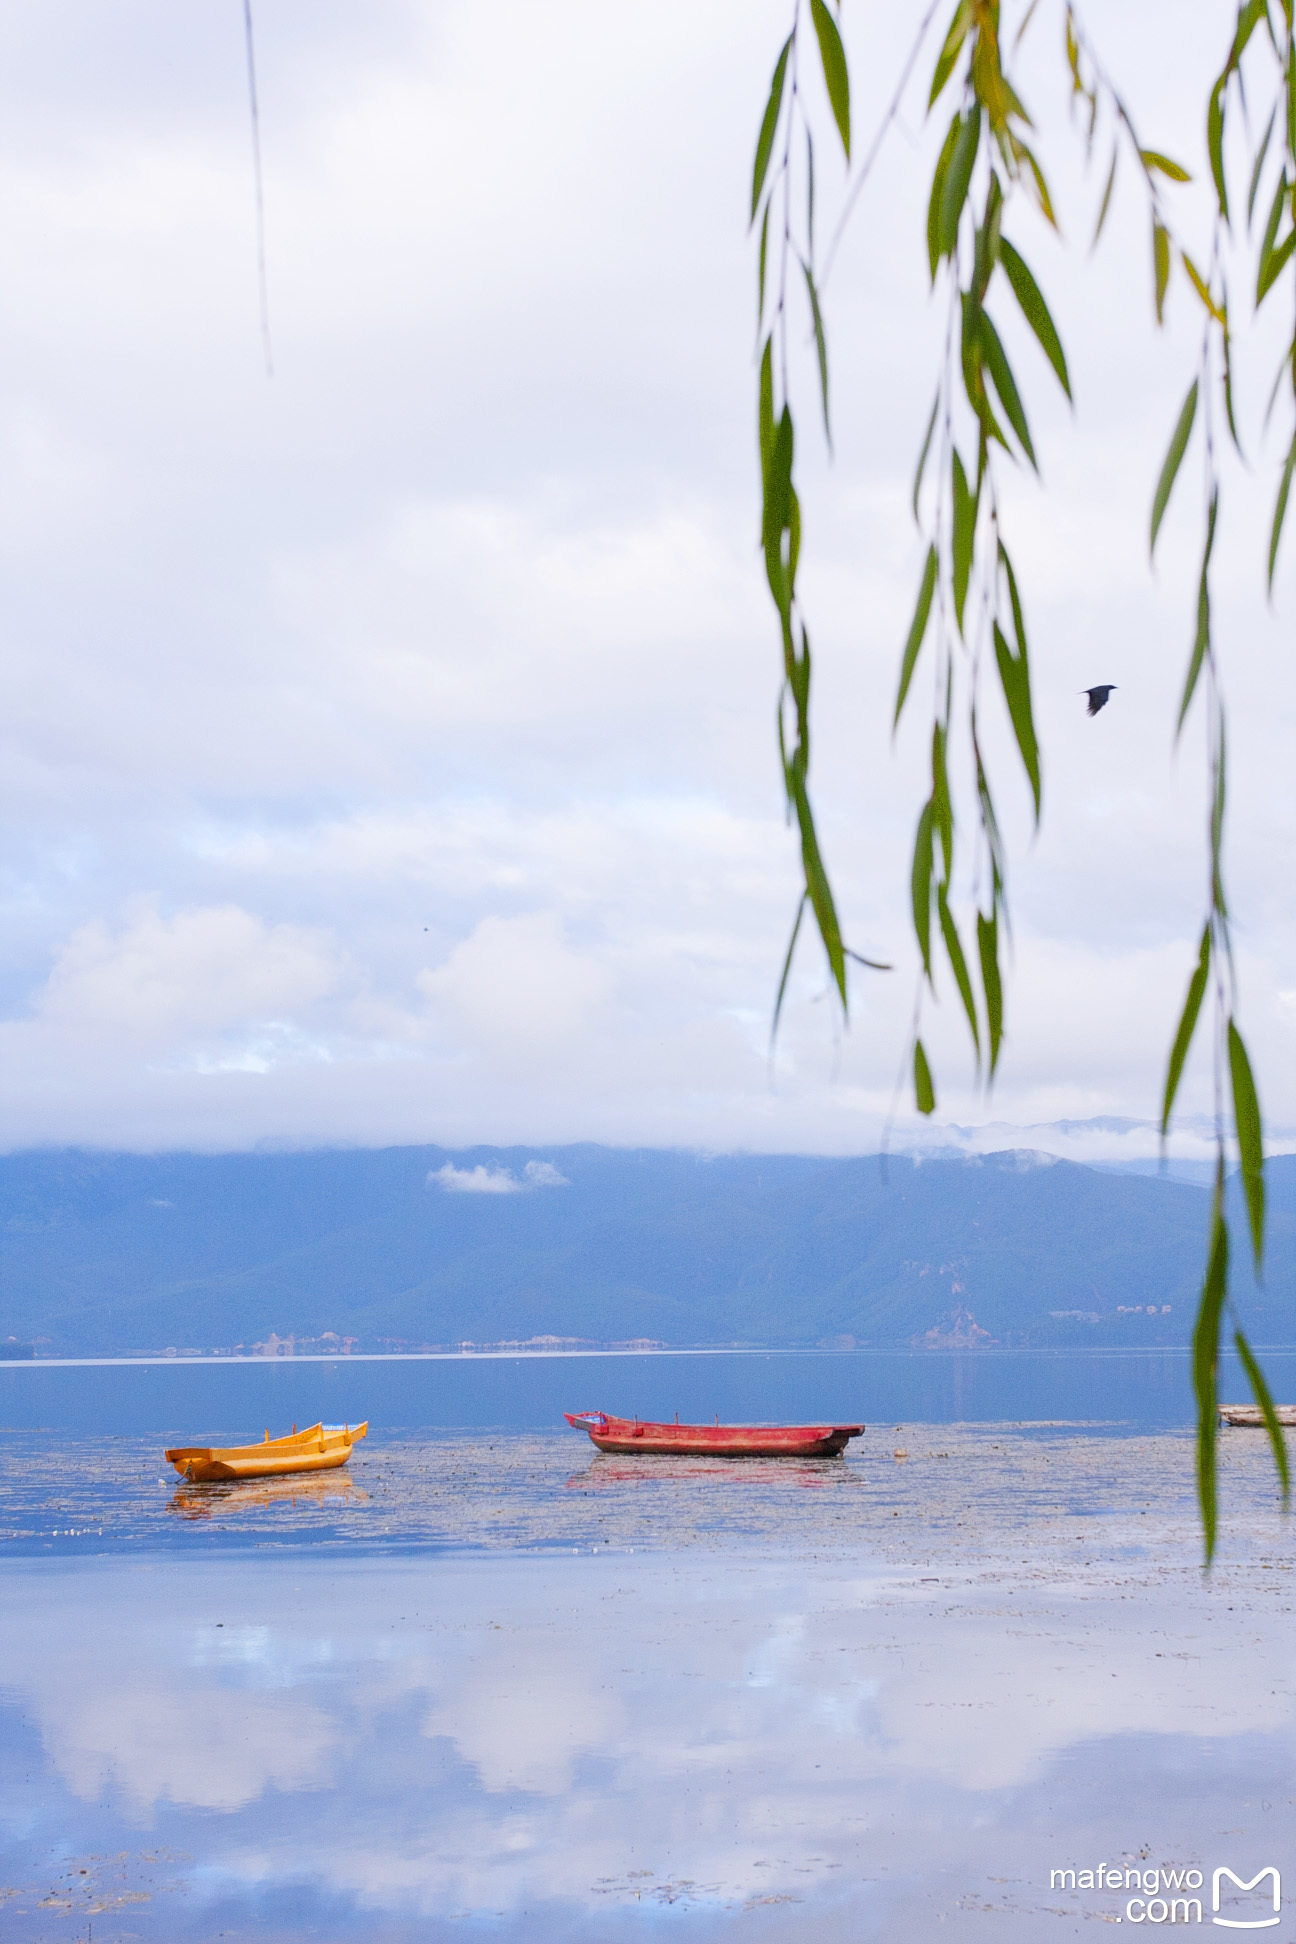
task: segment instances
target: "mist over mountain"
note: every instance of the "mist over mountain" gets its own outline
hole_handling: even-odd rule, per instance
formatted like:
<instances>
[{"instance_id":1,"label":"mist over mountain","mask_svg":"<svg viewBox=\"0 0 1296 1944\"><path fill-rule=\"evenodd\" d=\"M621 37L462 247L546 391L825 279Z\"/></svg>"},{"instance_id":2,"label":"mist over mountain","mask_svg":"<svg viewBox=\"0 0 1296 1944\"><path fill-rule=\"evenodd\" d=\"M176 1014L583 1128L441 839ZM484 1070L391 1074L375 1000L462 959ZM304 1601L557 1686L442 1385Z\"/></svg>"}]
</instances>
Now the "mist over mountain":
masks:
<instances>
[{"instance_id":1,"label":"mist over mountain","mask_svg":"<svg viewBox=\"0 0 1296 1944\"><path fill-rule=\"evenodd\" d=\"M645 1339L668 1345L1172 1346L1187 1341L1200 1271L1208 1195L1193 1183L1095 1169L1020 1150L955 1160L734 1156L580 1147L454 1151L428 1147L212 1156L37 1152L0 1157L0 1336L49 1356L183 1350L445 1347L568 1339L606 1345ZM1271 1251L1263 1293L1246 1273L1242 1222L1235 1251L1242 1309L1257 1342L1294 1341L1296 1157L1270 1164Z\"/></svg>"}]
</instances>

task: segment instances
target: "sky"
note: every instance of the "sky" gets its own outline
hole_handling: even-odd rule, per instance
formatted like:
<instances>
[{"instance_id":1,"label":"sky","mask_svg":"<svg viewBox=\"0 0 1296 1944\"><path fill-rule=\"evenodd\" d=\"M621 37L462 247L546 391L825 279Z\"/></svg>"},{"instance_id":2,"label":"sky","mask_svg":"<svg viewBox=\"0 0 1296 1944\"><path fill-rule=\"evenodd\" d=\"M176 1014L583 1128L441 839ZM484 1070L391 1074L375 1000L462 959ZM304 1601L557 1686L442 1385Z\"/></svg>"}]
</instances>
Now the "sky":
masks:
<instances>
[{"instance_id":1,"label":"sky","mask_svg":"<svg viewBox=\"0 0 1296 1944\"><path fill-rule=\"evenodd\" d=\"M1069 351L1076 411L999 300L1033 426L1042 480L1005 467L1004 513L1027 607L1044 759L1044 823L1036 836L997 702L985 709L1009 849L1014 938L1005 1051L993 1094L980 1087L947 989L925 1024L941 1097L933 1126L919 1130L900 1076L916 989L906 874L922 789L922 702L892 742L890 702L924 550L907 503L943 342L924 260L926 187L941 128L924 120L926 52L847 231L827 289L835 452L816 434L812 347L794 336L806 521L802 585L816 646L815 773L823 836L850 944L896 969L860 975L843 1025L813 939L802 940L773 1059L770 1017L799 884L773 741L779 653L756 552L753 253L745 222L754 134L790 9L785 0L659 0L650 8L425 0L255 0L272 375L261 342L251 141L239 0L0 4L0 570L3 604L0 1144L225 1149L314 1143L611 1143L841 1153L912 1142L1007 1141L1044 1122L1151 1119L1204 908L1204 770L1200 722L1171 737L1193 619L1202 486L1194 449L1149 570L1147 514L1161 455L1194 368L1202 315L1180 277L1161 334L1152 329L1147 212L1126 170L1099 250L1087 250L1105 171L1069 124L1059 16L1043 4L1018 56L1064 236L1014 204L1009 230L1037 270ZM1266 605L1262 570L1282 421L1260 433L1279 340L1238 298L1237 394L1248 467L1230 465L1216 556L1215 607L1234 749L1229 862L1244 1018L1271 1127L1296 1127L1296 932L1292 911L1295 542ZM1095 5L1084 17L1152 143L1196 176L1173 207L1210 256L1201 106L1224 49L1219 14L1196 1L1170 10ZM859 155L884 115L918 15L845 1ZM1198 1152L1211 1075L1199 1059L1186 1078L1184 1154ZM824 236L849 180L824 127L819 177ZM1084 1151L1133 1151L1127 1131L1077 1134ZM1109 709L1089 721L1078 689L1116 682Z\"/></svg>"}]
</instances>

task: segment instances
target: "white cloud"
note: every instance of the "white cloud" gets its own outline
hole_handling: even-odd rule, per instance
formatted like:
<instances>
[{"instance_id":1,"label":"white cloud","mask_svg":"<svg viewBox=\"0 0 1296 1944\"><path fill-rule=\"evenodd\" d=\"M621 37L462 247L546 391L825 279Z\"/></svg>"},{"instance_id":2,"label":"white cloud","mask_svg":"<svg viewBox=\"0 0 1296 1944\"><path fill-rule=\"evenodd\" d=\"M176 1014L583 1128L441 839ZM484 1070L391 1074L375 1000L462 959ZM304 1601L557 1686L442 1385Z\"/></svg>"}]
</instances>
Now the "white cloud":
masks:
<instances>
[{"instance_id":1,"label":"white cloud","mask_svg":"<svg viewBox=\"0 0 1296 1944\"><path fill-rule=\"evenodd\" d=\"M570 1186L570 1181L550 1162L531 1161L525 1164L520 1179L507 1168L492 1168L479 1164L470 1169L461 1169L448 1162L427 1176L428 1185L437 1184L447 1193L495 1194L514 1194L537 1188Z\"/></svg>"},{"instance_id":2,"label":"white cloud","mask_svg":"<svg viewBox=\"0 0 1296 1944\"><path fill-rule=\"evenodd\" d=\"M6 748L0 783L9 854L0 942L1 1140L240 1146L263 1139L533 1143L579 1138L842 1150L876 1142L907 1035L914 969L904 887L927 742L916 712L891 748L888 698L920 560L906 497L942 335L920 248L933 125L885 146L829 290L838 457L829 469L804 395L804 571L816 655L815 762L821 825L851 943L899 969L861 979L850 1031L836 1027L818 951L802 944L772 1078L765 1042L797 872L770 729L779 657L753 545L751 249L741 218L753 123L785 25L777 0L615 11L577 0L558 38L525 0L278 10L258 24L276 377L262 372L238 24L144 0L129 43L114 38L89 0L31 10L0 80L0 240L11 275L0 372L0 552L6 575ZM1160 1069L1200 927L1204 813L1195 726L1174 759L1168 737L1195 595L1191 495L1171 507L1155 580L1145 569L1147 497L1195 352L1178 298L1160 336L1136 323L1147 263L1142 213L1122 189L1093 257L1011 215L1067 339L1078 406L1074 420L1027 335L1003 312L1047 480L1005 479L1003 513L1028 606L1045 762L1045 826L1033 842L1017 763L992 698L982 720L1010 846L1017 960L995 1100L979 1097L948 989L925 1037L938 1053L941 1114L959 1122L1154 1115ZM1296 1120L1295 932L1283 890L1296 823L1290 545L1272 615L1257 591L1272 483L1230 487L1216 547L1216 617L1230 697L1232 868L1246 1011L1269 1113ZM1099 0L1091 26L1164 144L1197 169L1180 202L1188 230L1209 184L1189 68L1209 66L1209 14L1193 0L1170 78L1139 11ZM874 126L904 52L905 21L887 15L855 50L856 118ZM1066 234L1084 233L1094 197L1068 136L1045 157ZM1042 123L1067 109L1053 65L1025 43L1025 87ZM1258 420L1262 337L1238 336L1238 405ZM1098 678L1119 683L1112 707L1090 723L1075 690Z\"/></svg>"}]
</instances>

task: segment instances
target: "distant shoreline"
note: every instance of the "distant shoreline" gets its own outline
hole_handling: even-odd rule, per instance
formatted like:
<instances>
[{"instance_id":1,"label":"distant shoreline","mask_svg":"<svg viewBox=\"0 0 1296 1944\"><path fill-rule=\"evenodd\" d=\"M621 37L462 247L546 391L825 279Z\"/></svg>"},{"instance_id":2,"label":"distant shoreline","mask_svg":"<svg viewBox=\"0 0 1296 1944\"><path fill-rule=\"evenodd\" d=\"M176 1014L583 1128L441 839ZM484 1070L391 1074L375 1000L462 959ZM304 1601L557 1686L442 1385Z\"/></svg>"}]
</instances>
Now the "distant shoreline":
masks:
<instances>
[{"instance_id":1,"label":"distant shoreline","mask_svg":"<svg viewBox=\"0 0 1296 1944\"><path fill-rule=\"evenodd\" d=\"M162 1355L109 1357L0 1359L0 1370L118 1367L276 1367L318 1364L449 1362L539 1362L551 1360L583 1360L721 1357L808 1357L854 1359L913 1358L947 1359L968 1356L981 1360L995 1357L1067 1359L1117 1359L1191 1356L1191 1345L1159 1345L1119 1347L1040 1347L995 1345L959 1348L882 1346L839 1350L791 1346L742 1347L712 1346L625 1350L612 1348L544 1351L500 1350L389 1353L309 1354L298 1356L172 1356ZM1267 1354L1296 1354L1296 1343L1254 1344L1254 1350Z\"/></svg>"}]
</instances>

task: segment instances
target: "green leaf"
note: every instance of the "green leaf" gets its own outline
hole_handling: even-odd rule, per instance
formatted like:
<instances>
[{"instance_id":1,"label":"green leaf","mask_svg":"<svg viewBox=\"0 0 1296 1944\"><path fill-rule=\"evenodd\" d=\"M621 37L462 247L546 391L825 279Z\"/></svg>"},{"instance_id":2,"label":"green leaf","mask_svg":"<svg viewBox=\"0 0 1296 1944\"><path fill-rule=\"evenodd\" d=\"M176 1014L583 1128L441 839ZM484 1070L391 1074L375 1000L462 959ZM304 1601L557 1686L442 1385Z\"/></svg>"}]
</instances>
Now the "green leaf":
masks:
<instances>
[{"instance_id":1,"label":"green leaf","mask_svg":"<svg viewBox=\"0 0 1296 1944\"><path fill-rule=\"evenodd\" d=\"M959 119L957 136L943 185L938 222L938 258L951 254L956 244L959 222L968 191L979 145L982 114L980 106L977 102Z\"/></svg>"},{"instance_id":2,"label":"green leaf","mask_svg":"<svg viewBox=\"0 0 1296 1944\"><path fill-rule=\"evenodd\" d=\"M1041 793L1038 746L1033 721L1029 668L1025 655L1014 655L997 622L993 626L994 645L1000 677L1018 747L1033 793L1036 824L1039 820Z\"/></svg>"},{"instance_id":3,"label":"green leaf","mask_svg":"<svg viewBox=\"0 0 1296 1944\"><path fill-rule=\"evenodd\" d=\"M849 74L843 46L838 28L823 0L811 0L811 10L831 109L848 159L851 147Z\"/></svg>"},{"instance_id":4,"label":"green leaf","mask_svg":"<svg viewBox=\"0 0 1296 1944\"><path fill-rule=\"evenodd\" d=\"M1194 379L1177 421L1157 485L1152 508L1150 536L1150 555L1154 551L1157 537L1192 430L1198 399L1198 382Z\"/></svg>"},{"instance_id":5,"label":"green leaf","mask_svg":"<svg viewBox=\"0 0 1296 1944\"><path fill-rule=\"evenodd\" d=\"M1251 223L1269 143L1272 135L1277 112L1276 105L1271 114L1254 163L1249 192L1247 210L1248 230Z\"/></svg>"},{"instance_id":6,"label":"green leaf","mask_svg":"<svg viewBox=\"0 0 1296 1944\"><path fill-rule=\"evenodd\" d=\"M988 919L979 911L977 915L978 948L986 1006L990 1052L989 1065L992 1078L996 1069L1002 1038L1003 1016L1002 989L997 953L998 926L996 909Z\"/></svg>"},{"instance_id":7,"label":"green leaf","mask_svg":"<svg viewBox=\"0 0 1296 1944\"><path fill-rule=\"evenodd\" d=\"M844 1010L847 1006L845 954L832 891L822 859L804 777L804 762L798 763L795 758L787 767L787 788L797 817L801 841L804 881L835 984Z\"/></svg>"},{"instance_id":8,"label":"green leaf","mask_svg":"<svg viewBox=\"0 0 1296 1944\"><path fill-rule=\"evenodd\" d=\"M928 111L933 106L949 80L972 22L973 12L966 0L960 0L954 15L935 67L929 96Z\"/></svg>"},{"instance_id":9,"label":"green leaf","mask_svg":"<svg viewBox=\"0 0 1296 1944\"><path fill-rule=\"evenodd\" d=\"M977 496L970 491L961 459L956 449L952 455L953 534L952 539L952 572L955 607L960 632L963 626L963 615L973 558L977 510Z\"/></svg>"},{"instance_id":10,"label":"green leaf","mask_svg":"<svg viewBox=\"0 0 1296 1944\"><path fill-rule=\"evenodd\" d=\"M1212 494L1208 518L1208 526L1200 572L1195 639L1176 725L1176 738L1181 730L1190 705L1210 641L1210 606L1208 573L1216 526L1218 506L1218 488Z\"/></svg>"},{"instance_id":11,"label":"green leaf","mask_svg":"<svg viewBox=\"0 0 1296 1944\"><path fill-rule=\"evenodd\" d=\"M929 1115L935 1110L936 1100L930 1067L921 1040L916 1040L914 1050L914 1087L917 1110L924 1115Z\"/></svg>"},{"instance_id":12,"label":"green leaf","mask_svg":"<svg viewBox=\"0 0 1296 1944\"><path fill-rule=\"evenodd\" d=\"M758 332L764 317L769 223L771 205L767 201L764 212L761 225L758 264L758 311L757 318Z\"/></svg>"},{"instance_id":13,"label":"green leaf","mask_svg":"<svg viewBox=\"0 0 1296 1944\"><path fill-rule=\"evenodd\" d=\"M1260 21L1267 20L1267 0L1246 0L1246 4L1239 8L1237 28L1225 73L1237 68L1248 41Z\"/></svg>"},{"instance_id":14,"label":"green leaf","mask_svg":"<svg viewBox=\"0 0 1296 1944\"><path fill-rule=\"evenodd\" d=\"M1158 172L1175 181L1186 183L1191 181L1191 176L1182 166L1158 152L1148 149L1140 149L1139 153L1145 167L1149 172Z\"/></svg>"},{"instance_id":15,"label":"green leaf","mask_svg":"<svg viewBox=\"0 0 1296 1944\"><path fill-rule=\"evenodd\" d=\"M1163 322L1164 303L1171 267L1169 232L1154 216L1153 221L1153 244L1156 318L1159 325Z\"/></svg>"},{"instance_id":16,"label":"green leaf","mask_svg":"<svg viewBox=\"0 0 1296 1944\"><path fill-rule=\"evenodd\" d=\"M905 647L893 720L893 730L898 724L927 627L938 573L938 561L935 545L930 545L926 559L915 612Z\"/></svg>"},{"instance_id":17,"label":"green leaf","mask_svg":"<svg viewBox=\"0 0 1296 1944\"><path fill-rule=\"evenodd\" d=\"M763 490L768 477L774 442L772 357L772 333L766 338L762 353L759 378L758 437Z\"/></svg>"},{"instance_id":18,"label":"green leaf","mask_svg":"<svg viewBox=\"0 0 1296 1944\"><path fill-rule=\"evenodd\" d=\"M769 95L758 138L754 162L750 221L754 222L764 185L781 110L786 72L793 38L790 34L783 46L775 66Z\"/></svg>"},{"instance_id":19,"label":"green leaf","mask_svg":"<svg viewBox=\"0 0 1296 1944\"><path fill-rule=\"evenodd\" d=\"M1005 238L1000 238L1000 258L1018 303L1054 370L1068 398L1072 396L1064 351L1049 311L1029 268L1012 244Z\"/></svg>"},{"instance_id":20,"label":"green leaf","mask_svg":"<svg viewBox=\"0 0 1296 1944\"><path fill-rule=\"evenodd\" d=\"M1231 1018L1227 1030L1228 1053L1235 1121L1244 1191L1246 1198L1255 1266L1258 1275L1261 1269L1264 1245L1265 1193L1262 1123L1253 1075L1244 1043Z\"/></svg>"},{"instance_id":21,"label":"green leaf","mask_svg":"<svg viewBox=\"0 0 1296 1944\"><path fill-rule=\"evenodd\" d=\"M1029 185L1033 190L1037 204L1048 223L1056 230L1057 225L1046 180L1034 154L1025 143L1014 137L1012 141L1013 150L1026 165L1029 173Z\"/></svg>"},{"instance_id":22,"label":"green leaf","mask_svg":"<svg viewBox=\"0 0 1296 1944\"><path fill-rule=\"evenodd\" d=\"M1271 594L1279 546L1293 475L1296 470L1296 435L1294 435L1285 463L1276 499L1271 533L1268 562L1268 588Z\"/></svg>"},{"instance_id":23,"label":"green leaf","mask_svg":"<svg viewBox=\"0 0 1296 1944\"><path fill-rule=\"evenodd\" d=\"M939 409L940 395L938 388L933 404L918 461L913 484L912 501L913 512L916 524L919 518L919 495L923 476Z\"/></svg>"},{"instance_id":24,"label":"green leaf","mask_svg":"<svg viewBox=\"0 0 1296 1944\"><path fill-rule=\"evenodd\" d=\"M1203 929L1198 962L1191 977L1167 1067L1160 1133L1163 1141L1167 1136L1174 1103L1187 1054L1193 1037L1208 979L1212 945L1210 923Z\"/></svg>"},{"instance_id":25,"label":"green leaf","mask_svg":"<svg viewBox=\"0 0 1296 1944\"><path fill-rule=\"evenodd\" d=\"M763 519L763 539L768 583L787 628L795 577L795 542L785 565L782 549L782 535L793 528L795 497L791 485L794 439L790 410L786 404L773 433L772 448L765 480Z\"/></svg>"},{"instance_id":26,"label":"green leaf","mask_svg":"<svg viewBox=\"0 0 1296 1944\"><path fill-rule=\"evenodd\" d=\"M1180 260L1197 294L1210 316L1223 327L1227 329L1227 319L1224 312L1214 299L1207 280L1198 269L1186 251L1180 251Z\"/></svg>"},{"instance_id":27,"label":"green leaf","mask_svg":"<svg viewBox=\"0 0 1296 1944\"><path fill-rule=\"evenodd\" d=\"M979 1066L981 1049L979 1027L972 985L965 956L953 917L949 909L946 885L939 885L937 892L937 907L942 934L951 966L970 1027Z\"/></svg>"},{"instance_id":28,"label":"green leaf","mask_svg":"<svg viewBox=\"0 0 1296 1944\"><path fill-rule=\"evenodd\" d=\"M1024 625L1023 614L1013 568L1006 549L1000 540L998 552L1000 563L1004 570L1008 586L1018 654L1025 660L1028 655L1027 640Z\"/></svg>"},{"instance_id":29,"label":"green leaf","mask_svg":"<svg viewBox=\"0 0 1296 1944\"><path fill-rule=\"evenodd\" d=\"M1257 259L1257 304L1259 300L1259 289L1266 272L1281 220L1288 187L1285 169L1280 174Z\"/></svg>"},{"instance_id":30,"label":"green leaf","mask_svg":"<svg viewBox=\"0 0 1296 1944\"><path fill-rule=\"evenodd\" d=\"M1222 874L1222 850L1225 816L1226 794L1226 734L1222 710L1217 710L1216 730L1217 742L1210 821L1211 888L1212 902L1221 919L1227 919L1227 905Z\"/></svg>"},{"instance_id":31,"label":"green leaf","mask_svg":"<svg viewBox=\"0 0 1296 1944\"><path fill-rule=\"evenodd\" d=\"M983 316L973 291L960 291L961 332L960 337L960 356L966 396L979 421L984 440L993 439L1010 452L1007 436L996 419L991 403L991 395L986 382L986 346L981 329Z\"/></svg>"},{"instance_id":32,"label":"green leaf","mask_svg":"<svg viewBox=\"0 0 1296 1944\"><path fill-rule=\"evenodd\" d=\"M1091 250L1096 247L1101 234L1108 214L1116 178L1119 148L1114 144L1110 167L1091 244Z\"/></svg>"},{"instance_id":33,"label":"green leaf","mask_svg":"<svg viewBox=\"0 0 1296 1944\"><path fill-rule=\"evenodd\" d=\"M1234 1342L1256 1400L1261 1410L1281 1485L1283 1508L1287 1509L1290 1502L1290 1472L1285 1438L1264 1376L1247 1340L1239 1328L1234 1334Z\"/></svg>"},{"instance_id":34,"label":"green leaf","mask_svg":"<svg viewBox=\"0 0 1296 1944\"><path fill-rule=\"evenodd\" d=\"M1207 122L1208 148L1211 169L1216 189L1220 217L1227 222L1229 215L1223 156L1224 110L1223 99L1228 76L1226 71L1216 82L1210 97Z\"/></svg>"},{"instance_id":35,"label":"green leaf","mask_svg":"<svg viewBox=\"0 0 1296 1944\"><path fill-rule=\"evenodd\" d=\"M776 1036L799 933L808 900L808 893L803 891L798 906L779 982L771 1027L771 1054Z\"/></svg>"},{"instance_id":36,"label":"green leaf","mask_svg":"<svg viewBox=\"0 0 1296 1944\"><path fill-rule=\"evenodd\" d=\"M832 443L829 416L828 373L826 342L819 299L812 272L808 264L803 261L802 266L805 277L811 307L820 381L825 433L830 449Z\"/></svg>"},{"instance_id":37,"label":"green leaf","mask_svg":"<svg viewBox=\"0 0 1296 1944\"><path fill-rule=\"evenodd\" d=\"M985 364L993 380L1005 413L1032 466L1038 470L1023 406L1000 339L988 313L980 312L979 333Z\"/></svg>"},{"instance_id":38,"label":"green leaf","mask_svg":"<svg viewBox=\"0 0 1296 1944\"><path fill-rule=\"evenodd\" d=\"M953 815L945 758L945 730L940 720L933 722L931 759L932 792L931 799L933 828L940 836L944 883L948 885L952 871L954 830Z\"/></svg>"},{"instance_id":39,"label":"green leaf","mask_svg":"<svg viewBox=\"0 0 1296 1944\"><path fill-rule=\"evenodd\" d=\"M1222 1160L1217 1173L1211 1220L1208 1262L1200 1296L1193 1340L1193 1373L1198 1412L1197 1437L1197 1474L1199 1507L1202 1521L1206 1565L1210 1565L1216 1544L1217 1516L1216 1440L1218 1424L1217 1372L1220 1324L1228 1286L1228 1231L1223 1215Z\"/></svg>"},{"instance_id":40,"label":"green leaf","mask_svg":"<svg viewBox=\"0 0 1296 1944\"><path fill-rule=\"evenodd\" d=\"M911 873L911 896L914 928L922 956L924 971L929 983L932 977L931 956L931 892L933 857L933 810L930 800L923 808L917 828Z\"/></svg>"},{"instance_id":41,"label":"green leaf","mask_svg":"<svg viewBox=\"0 0 1296 1944\"><path fill-rule=\"evenodd\" d=\"M1271 251L1264 261L1257 283L1257 306L1263 301L1296 250L1296 227L1289 233L1280 247Z\"/></svg>"},{"instance_id":42,"label":"green leaf","mask_svg":"<svg viewBox=\"0 0 1296 1944\"><path fill-rule=\"evenodd\" d=\"M953 154L961 126L960 117L956 114L952 120L934 170L928 211L927 234L930 273L933 284L942 255L940 220L945 188Z\"/></svg>"}]
</instances>

